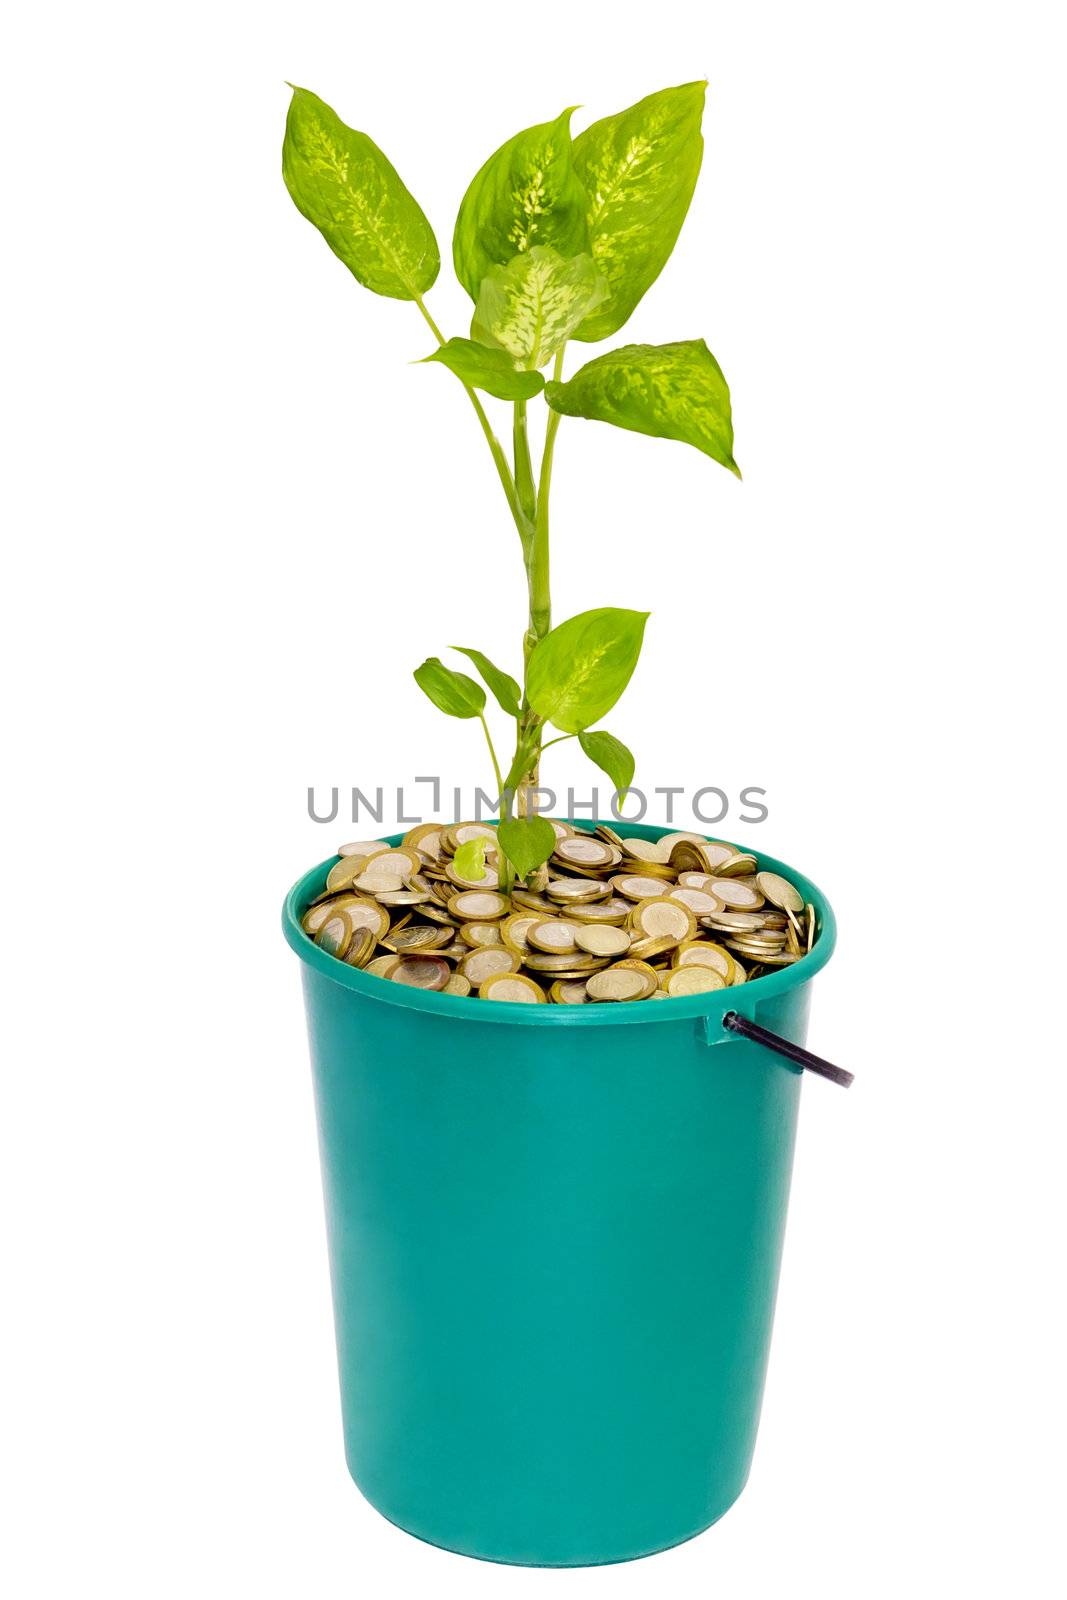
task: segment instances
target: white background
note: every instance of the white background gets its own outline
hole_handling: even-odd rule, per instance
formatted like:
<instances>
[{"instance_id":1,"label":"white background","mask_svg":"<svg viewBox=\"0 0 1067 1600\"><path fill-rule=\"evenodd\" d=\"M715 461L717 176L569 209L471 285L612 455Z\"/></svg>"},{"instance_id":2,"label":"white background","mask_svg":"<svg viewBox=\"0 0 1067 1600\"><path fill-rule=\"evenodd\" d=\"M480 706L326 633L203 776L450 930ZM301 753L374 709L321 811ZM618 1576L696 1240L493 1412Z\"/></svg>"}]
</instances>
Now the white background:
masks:
<instances>
[{"instance_id":1,"label":"white background","mask_svg":"<svg viewBox=\"0 0 1067 1600\"><path fill-rule=\"evenodd\" d=\"M5 1087L4 1552L11 1596L643 1596L1058 1594L1063 1332L1052 1294L1062 1267L1062 793L1049 758L1059 752L1064 403L1061 66L1052 5L840 4L440 6L111 3L25 7L7 28L3 96L9 553L5 560ZM695 452L584 423L564 423L557 452L555 615L609 603L652 609L645 656L611 724L638 751L638 782L766 787L771 817L746 838L810 872L837 905L841 949L817 985L810 1043L859 1073L851 1093L808 1082L761 1442L748 1490L720 1526L688 1546L632 1566L557 1574L489 1567L428 1548L388 1526L358 1497L343 1468L314 1128L297 969L277 930L283 890L352 827L319 828L306 817L306 786L394 784L433 770L467 785L485 778L475 731L435 714L409 679L420 657L464 641L515 667L523 601L519 556L472 416L447 372L409 365L430 348L415 309L361 291L287 199L278 167L288 79L313 88L383 145L447 242L462 189L485 156L512 132L581 101L576 128L660 86L709 76L704 174L675 259L633 317L626 339L707 338L732 384L742 485ZM450 332L463 331L468 302L445 269L429 303ZM588 781L569 745L549 758L561 783Z\"/></svg>"}]
</instances>

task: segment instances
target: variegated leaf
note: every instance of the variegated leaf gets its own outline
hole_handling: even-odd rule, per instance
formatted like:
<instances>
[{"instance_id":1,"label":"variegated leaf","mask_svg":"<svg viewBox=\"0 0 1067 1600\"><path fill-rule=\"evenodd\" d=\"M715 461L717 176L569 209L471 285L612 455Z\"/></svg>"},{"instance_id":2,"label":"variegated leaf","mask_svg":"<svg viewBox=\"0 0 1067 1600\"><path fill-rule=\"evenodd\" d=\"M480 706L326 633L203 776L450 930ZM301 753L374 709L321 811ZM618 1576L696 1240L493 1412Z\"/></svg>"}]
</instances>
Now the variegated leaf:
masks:
<instances>
[{"instance_id":1,"label":"variegated leaf","mask_svg":"<svg viewBox=\"0 0 1067 1600\"><path fill-rule=\"evenodd\" d=\"M688 443L741 476L733 456L733 431L729 390L720 367L702 339L658 346L630 344L590 361L565 383L547 383L544 396L551 408L564 415L600 420L631 431Z\"/></svg>"},{"instance_id":2,"label":"variegated leaf","mask_svg":"<svg viewBox=\"0 0 1067 1600\"><path fill-rule=\"evenodd\" d=\"M440 267L439 249L427 218L383 153L367 135L347 127L328 105L310 91L295 87L287 119L283 152L283 178L299 211L320 230L330 247L362 285L383 296L412 301L432 287Z\"/></svg>"},{"instance_id":3,"label":"variegated leaf","mask_svg":"<svg viewBox=\"0 0 1067 1600\"><path fill-rule=\"evenodd\" d=\"M701 166L703 146L701 122L706 84L702 81L656 92L621 113L595 123L576 138L573 147L574 162L590 198L589 224L592 255L610 285L606 300L575 333L577 340L594 341L606 338L625 323L670 256L689 206Z\"/></svg>"},{"instance_id":4,"label":"variegated leaf","mask_svg":"<svg viewBox=\"0 0 1067 1600\"><path fill-rule=\"evenodd\" d=\"M514 256L540 245L552 245L566 258L589 250L586 192L576 174L571 156L570 108L553 121L520 132L493 154L473 179L460 206L453 239L453 257L457 277L476 303L483 277L492 267L506 265Z\"/></svg>"},{"instance_id":5,"label":"variegated leaf","mask_svg":"<svg viewBox=\"0 0 1067 1600\"><path fill-rule=\"evenodd\" d=\"M531 373L547 364L591 310L601 302L607 292L607 284L588 255L578 255L566 261L550 246L535 246L512 259L507 265L491 269L483 278L471 328L472 337L485 345L495 346L507 352L518 366Z\"/></svg>"}]
</instances>

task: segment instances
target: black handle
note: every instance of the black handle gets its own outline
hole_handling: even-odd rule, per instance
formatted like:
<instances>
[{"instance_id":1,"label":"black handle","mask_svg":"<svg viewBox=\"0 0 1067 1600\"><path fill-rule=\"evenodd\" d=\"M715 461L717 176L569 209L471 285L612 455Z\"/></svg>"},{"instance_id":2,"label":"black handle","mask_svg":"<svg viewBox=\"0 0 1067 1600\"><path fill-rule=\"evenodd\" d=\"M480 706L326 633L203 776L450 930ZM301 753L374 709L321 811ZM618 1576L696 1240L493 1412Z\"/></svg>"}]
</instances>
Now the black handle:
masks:
<instances>
[{"instance_id":1,"label":"black handle","mask_svg":"<svg viewBox=\"0 0 1067 1600\"><path fill-rule=\"evenodd\" d=\"M785 1057L801 1067L822 1076L843 1087L850 1087L855 1075L837 1066L732 1011L723 1016L724 1026L739 1035L761 1044Z\"/></svg>"}]
</instances>

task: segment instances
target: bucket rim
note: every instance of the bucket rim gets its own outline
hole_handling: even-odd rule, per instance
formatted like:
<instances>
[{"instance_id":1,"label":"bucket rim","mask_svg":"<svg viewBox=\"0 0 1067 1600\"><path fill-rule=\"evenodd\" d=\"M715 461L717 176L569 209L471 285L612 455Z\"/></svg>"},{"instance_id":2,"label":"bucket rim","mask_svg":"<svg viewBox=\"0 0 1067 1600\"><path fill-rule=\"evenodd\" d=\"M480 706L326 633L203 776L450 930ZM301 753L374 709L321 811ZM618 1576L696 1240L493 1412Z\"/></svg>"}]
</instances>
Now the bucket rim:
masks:
<instances>
[{"instance_id":1,"label":"bucket rim","mask_svg":"<svg viewBox=\"0 0 1067 1600\"><path fill-rule=\"evenodd\" d=\"M829 962L836 943L836 919L827 897L805 874L761 850L754 850L762 869L776 872L791 880L815 908L819 932L812 951L795 963L744 984L689 997L671 999L670 1007L640 1003L568 1005L486 1002L475 997L459 997L392 983L352 967L323 951L304 931L300 921L309 904L323 890L329 869L342 858L336 854L307 871L291 888L282 907L282 928L287 942L307 968L369 1000L451 1019L495 1025L572 1026L591 1027L647 1024L706 1017L719 1019L751 995L754 1002L769 1000L806 983ZM631 823L614 818L608 825L626 827L628 835L652 840L680 830L670 826ZM570 825L591 832L598 824L590 819L566 818ZM380 836L391 846L399 845L405 835L401 832ZM749 848L734 841L721 840L739 850Z\"/></svg>"}]
</instances>

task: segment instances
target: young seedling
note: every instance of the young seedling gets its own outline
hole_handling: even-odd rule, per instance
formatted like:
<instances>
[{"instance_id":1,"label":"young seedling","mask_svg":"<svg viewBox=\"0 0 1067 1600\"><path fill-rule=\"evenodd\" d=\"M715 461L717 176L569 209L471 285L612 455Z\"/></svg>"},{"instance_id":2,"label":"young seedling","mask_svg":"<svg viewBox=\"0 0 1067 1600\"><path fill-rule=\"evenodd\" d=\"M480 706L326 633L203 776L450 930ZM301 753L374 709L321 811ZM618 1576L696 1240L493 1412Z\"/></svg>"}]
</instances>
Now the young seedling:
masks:
<instances>
[{"instance_id":1,"label":"young seedling","mask_svg":"<svg viewBox=\"0 0 1067 1600\"><path fill-rule=\"evenodd\" d=\"M472 647L459 647L515 728L510 763L503 771L486 724L486 691L473 678L431 657L415 670L415 680L436 706L450 716L480 721L489 747L500 803L504 886L513 872L525 879L553 854L556 832L527 803L538 780L541 751L574 736L621 796L633 781L635 759L622 741L596 724L610 711L630 680L640 652L647 613L607 606L551 626L549 506L556 433L564 416L605 421L623 429L688 443L736 473L729 391L719 365L702 339L657 345L626 344L594 358L564 382L564 352L568 342L594 343L617 333L662 270L674 247L693 194L702 159L701 121L706 84L697 82L661 91L571 137L571 111L518 133L499 148L475 175L461 203L453 235L453 268L474 305L469 337L445 337L424 302L441 269L439 249L431 224L382 151L307 89L294 88L284 139L283 174L293 201L362 285L380 295L414 302L438 344L425 361L445 365L463 386L485 438L519 539L528 583L529 611L522 649L522 685ZM510 457L491 424L480 394L511 405ZM547 406L543 450L536 472L529 442L527 407L533 402Z\"/></svg>"}]
</instances>

